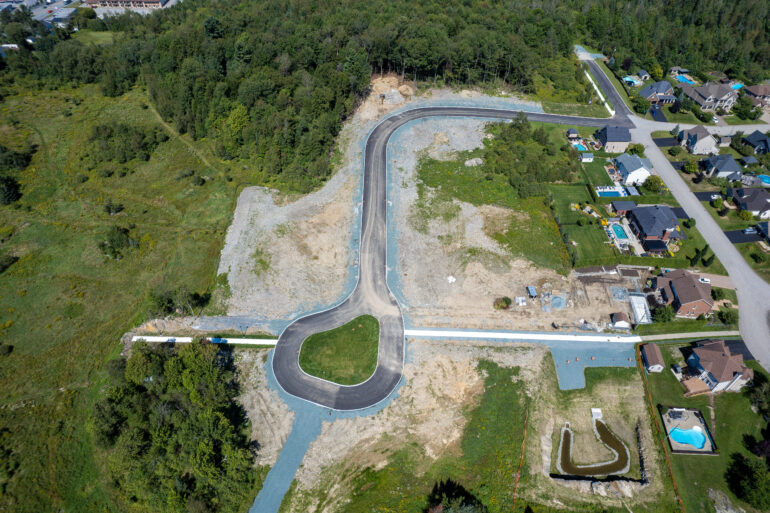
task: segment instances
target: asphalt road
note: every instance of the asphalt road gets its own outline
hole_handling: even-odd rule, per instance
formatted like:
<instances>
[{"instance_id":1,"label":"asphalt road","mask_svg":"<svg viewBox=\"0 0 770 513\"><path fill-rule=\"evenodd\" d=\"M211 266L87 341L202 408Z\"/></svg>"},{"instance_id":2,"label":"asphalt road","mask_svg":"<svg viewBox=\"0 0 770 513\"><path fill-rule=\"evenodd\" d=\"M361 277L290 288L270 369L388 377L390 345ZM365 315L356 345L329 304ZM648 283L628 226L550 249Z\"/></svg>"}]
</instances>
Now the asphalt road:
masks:
<instances>
[{"instance_id":1,"label":"asphalt road","mask_svg":"<svg viewBox=\"0 0 770 513\"><path fill-rule=\"evenodd\" d=\"M279 338L273 357L273 370L279 384L286 392L314 403L339 410L355 410L372 406L387 397L401 379L404 355L403 321L398 303L386 284L386 189L387 185L386 152L388 141L393 133L405 123L425 117L445 116L512 119L519 111L476 108L450 107L431 107L411 110L386 118L374 129L366 143L365 153L359 273L359 280L352 294L337 307L297 319L285 329ZM299 365L298 358L303 341L312 334L333 329L364 313L377 317L380 323L378 364L374 373L366 382L353 386L342 386L304 373ZM605 118L587 118L537 113L525 113L530 120L577 126L601 127L609 121Z\"/></svg>"},{"instance_id":2,"label":"asphalt road","mask_svg":"<svg viewBox=\"0 0 770 513\"><path fill-rule=\"evenodd\" d=\"M386 188L387 184L386 151L389 138L401 126L410 121L431 116L447 116L510 119L519 111L457 107L432 107L414 109L386 118L373 131L366 142L360 252L359 280L352 294L337 307L298 319L286 328L280 336L274 353L273 368L278 383L286 392L314 403L339 410L353 410L369 407L386 398L401 380L404 357L404 327L399 305L386 284ZM740 322L741 333L748 347L765 368L770 368L770 286L755 273L728 239L652 140L650 133L655 130L670 130L674 124L656 122L639 118L632 113L595 61L587 60L586 64L616 112L613 118L587 118L539 113L525 113L530 120L577 126L599 127L608 124L632 128L632 139L645 145L647 155L679 203L697 222L698 228L730 274L738 292L741 313ZM366 382L353 386L342 386L305 374L299 366L298 359L302 343L310 334L335 328L362 314L371 314L380 320L378 365L374 373ZM733 133L738 130L751 131L753 127L745 126L719 127L719 133Z\"/></svg>"}]
</instances>

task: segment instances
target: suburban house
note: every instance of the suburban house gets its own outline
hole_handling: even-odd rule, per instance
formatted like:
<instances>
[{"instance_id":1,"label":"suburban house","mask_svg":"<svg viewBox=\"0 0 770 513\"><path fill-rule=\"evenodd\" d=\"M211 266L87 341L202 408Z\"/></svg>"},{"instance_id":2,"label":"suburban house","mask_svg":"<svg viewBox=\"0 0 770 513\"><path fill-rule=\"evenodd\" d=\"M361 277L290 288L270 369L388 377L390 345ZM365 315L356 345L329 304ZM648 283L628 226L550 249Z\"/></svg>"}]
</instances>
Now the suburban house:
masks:
<instances>
[{"instance_id":1,"label":"suburban house","mask_svg":"<svg viewBox=\"0 0 770 513\"><path fill-rule=\"evenodd\" d=\"M688 74L691 71L688 69L682 68L678 66L675 66L671 68L670 72L671 76L676 77L680 75Z\"/></svg>"},{"instance_id":2,"label":"suburban house","mask_svg":"<svg viewBox=\"0 0 770 513\"><path fill-rule=\"evenodd\" d=\"M645 81L650 80L650 75L647 71L643 69L639 69L636 73L640 80Z\"/></svg>"},{"instance_id":3,"label":"suburban house","mask_svg":"<svg viewBox=\"0 0 770 513\"><path fill-rule=\"evenodd\" d=\"M770 84L761 84L759 85L751 86L747 86L743 88L743 89L748 96L754 99L759 100L764 108L770 108Z\"/></svg>"},{"instance_id":4,"label":"suburban house","mask_svg":"<svg viewBox=\"0 0 770 513\"><path fill-rule=\"evenodd\" d=\"M730 111L738 98L737 92L727 85L719 83L709 82L701 86L696 88L686 84L682 88L684 95L689 98L699 106L703 111L714 111L719 108Z\"/></svg>"},{"instance_id":5,"label":"suburban house","mask_svg":"<svg viewBox=\"0 0 770 513\"><path fill-rule=\"evenodd\" d=\"M756 129L754 132L743 138L743 142L747 145L751 146L754 150L754 154L766 154L770 152L770 137Z\"/></svg>"},{"instance_id":6,"label":"suburban house","mask_svg":"<svg viewBox=\"0 0 770 513\"><path fill-rule=\"evenodd\" d=\"M702 124L688 130L683 130L678 133L678 138L681 144L691 153L704 155L715 154L719 153L717 141Z\"/></svg>"},{"instance_id":7,"label":"suburban house","mask_svg":"<svg viewBox=\"0 0 770 513\"><path fill-rule=\"evenodd\" d=\"M750 212L761 219L770 219L770 194L765 188L754 188L750 189L733 189L732 194L733 200L740 210Z\"/></svg>"},{"instance_id":8,"label":"suburban house","mask_svg":"<svg viewBox=\"0 0 770 513\"><path fill-rule=\"evenodd\" d=\"M611 153L621 153L625 151L631 141L631 137L629 129L624 127L615 127L607 125L596 132L596 137L604 147L606 152Z\"/></svg>"},{"instance_id":9,"label":"suburban house","mask_svg":"<svg viewBox=\"0 0 770 513\"><path fill-rule=\"evenodd\" d=\"M663 371L664 367L664 362L661 351L657 344L653 343L646 343L641 346L641 354L647 371L651 373L658 373Z\"/></svg>"},{"instance_id":10,"label":"suburban house","mask_svg":"<svg viewBox=\"0 0 770 513\"><path fill-rule=\"evenodd\" d=\"M624 153L615 159L615 164L622 179L624 185L629 186L634 186L643 184L651 174L652 165L649 159L643 159L636 155L632 155Z\"/></svg>"},{"instance_id":11,"label":"suburban house","mask_svg":"<svg viewBox=\"0 0 770 513\"><path fill-rule=\"evenodd\" d=\"M569 128L566 132L566 137L570 140L578 139L580 137L578 131L574 128Z\"/></svg>"},{"instance_id":12,"label":"suburban house","mask_svg":"<svg viewBox=\"0 0 770 513\"><path fill-rule=\"evenodd\" d=\"M714 303L711 295L711 283L704 283L697 275L683 269L677 269L655 278L655 288L660 294L665 303L673 306L677 317L696 318L701 315L711 315Z\"/></svg>"},{"instance_id":13,"label":"suburban house","mask_svg":"<svg viewBox=\"0 0 770 513\"><path fill-rule=\"evenodd\" d=\"M708 177L725 178L731 181L736 180L740 180L742 175L742 171L736 160L729 154L723 155L713 155L704 161L706 174Z\"/></svg>"},{"instance_id":14,"label":"suburban house","mask_svg":"<svg viewBox=\"0 0 770 513\"><path fill-rule=\"evenodd\" d=\"M594 161L594 155L591 153L580 153L579 158L580 162L585 163L589 163Z\"/></svg>"},{"instance_id":15,"label":"suburban house","mask_svg":"<svg viewBox=\"0 0 770 513\"><path fill-rule=\"evenodd\" d=\"M649 101L654 105L670 104L675 102L676 98L673 87L668 81L660 81L649 85L640 90L639 94L643 98Z\"/></svg>"},{"instance_id":16,"label":"suburban house","mask_svg":"<svg viewBox=\"0 0 770 513\"><path fill-rule=\"evenodd\" d=\"M745 365L742 354L732 354L723 340L698 342L686 361L689 367L698 374L698 378L705 382L712 393L724 391L739 391L742 387L753 379L753 370Z\"/></svg>"},{"instance_id":17,"label":"suburban house","mask_svg":"<svg viewBox=\"0 0 770 513\"><path fill-rule=\"evenodd\" d=\"M615 329L627 330L631 328L630 320L628 314L621 312L611 313L610 317L612 322L612 328Z\"/></svg>"},{"instance_id":18,"label":"suburban house","mask_svg":"<svg viewBox=\"0 0 770 513\"><path fill-rule=\"evenodd\" d=\"M613 201L611 204L612 210L620 216L624 216L628 214L632 210L638 206L634 201L625 201L621 200L619 201Z\"/></svg>"},{"instance_id":19,"label":"suburban house","mask_svg":"<svg viewBox=\"0 0 770 513\"><path fill-rule=\"evenodd\" d=\"M664 205L648 205L644 206L639 206L631 210L628 215L629 225L632 231L642 242L646 249L647 247L646 242L661 241L664 247L667 247L667 241L675 239L683 239L685 236L681 229L676 215L671 207ZM660 244L653 244L656 248Z\"/></svg>"},{"instance_id":20,"label":"suburban house","mask_svg":"<svg viewBox=\"0 0 770 513\"><path fill-rule=\"evenodd\" d=\"M717 154L719 153L718 145L716 140L703 125L699 125L691 129L680 131L678 135L681 144L692 154L704 155Z\"/></svg>"}]
</instances>

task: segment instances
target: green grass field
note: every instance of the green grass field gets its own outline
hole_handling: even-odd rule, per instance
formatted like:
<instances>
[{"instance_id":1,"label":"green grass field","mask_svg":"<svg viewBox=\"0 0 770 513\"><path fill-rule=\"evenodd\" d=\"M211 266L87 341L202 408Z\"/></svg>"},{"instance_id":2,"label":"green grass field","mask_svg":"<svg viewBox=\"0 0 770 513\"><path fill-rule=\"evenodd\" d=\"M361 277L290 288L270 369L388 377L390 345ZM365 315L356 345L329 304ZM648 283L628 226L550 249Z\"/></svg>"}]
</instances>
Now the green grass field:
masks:
<instances>
[{"instance_id":1,"label":"green grass field","mask_svg":"<svg viewBox=\"0 0 770 513\"><path fill-rule=\"evenodd\" d=\"M699 409L706 419L719 451L719 456L681 455L670 455L673 471L686 511L710 511L713 507L707 496L708 488L719 489L727 495L733 503L754 511L735 497L729 489L725 480L725 473L733 452L750 456L743 437L750 436L761 438L761 431L768 424L751 410L750 402L745 392L719 394L715 398L715 423L711 424L707 396L703 395L684 399L683 388L676 380L673 374L667 370L675 361L681 364L684 360L679 354L678 345L661 345L661 349L666 365L666 370L658 374L648 374L647 377L654 406L658 404ZM756 364L750 363L756 372L761 372Z\"/></svg>"},{"instance_id":2,"label":"green grass field","mask_svg":"<svg viewBox=\"0 0 770 513\"><path fill-rule=\"evenodd\" d=\"M549 101L540 101L541 105L546 113L580 116L584 117L605 118L610 118L609 112L603 104L598 101L590 105L580 104L564 103Z\"/></svg>"},{"instance_id":3,"label":"green grass field","mask_svg":"<svg viewBox=\"0 0 770 513\"><path fill-rule=\"evenodd\" d=\"M212 288L220 251L240 187L253 183L249 171L217 161L204 142L174 135L155 150L148 161L128 161L110 178L84 168L78 157L94 124L117 121L139 126L154 126L160 124L144 92L137 89L117 98L104 98L95 86L51 91L24 90L21 86L3 100L0 112L0 144L21 150L26 140L38 146L29 168L20 174L23 197L14 205L0 208L0 230L11 234L0 251L16 254L20 259L0 276L0 341L14 345L12 354L0 358L0 384L3 390L0 426L8 429L8 442L21 466L6 488L6 497L14 497L14 511L88 511L117 509L106 489L104 463L94 450L89 419L91 406L102 383L104 362L119 355L121 335L147 317L147 294L153 290L183 286L200 294ZM96 246L113 225L131 227L131 236L140 242L137 249L127 250L121 260L107 260ZM176 179L185 168L210 178L202 187L194 186L190 179ZM119 215L107 215L104 205L109 199L126 207Z\"/></svg>"},{"instance_id":4,"label":"green grass field","mask_svg":"<svg viewBox=\"0 0 770 513\"><path fill-rule=\"evenodd\" d=\"M80 41L85 44L100 46L112 44L114 35L116 33L109 31L96 31L84 29L73 34L73 38Z\"/></svg>"},{"instance_id":5,"label":"green grass field","mask_svg":"<svg viewBox=\"0 0 770 513\"><path fill-rule=\"evenodd\" d=\"M770 253L764 253L757 243L744 243L734 245L758 275L766 281L770 283ZM764 260L757 262L751 255L756 255Z\"/></svg>"},{"instance_id":6,"label":"green grass field","mask_svg":"<svg viewBox=\"0 0 770 513\"><path fill-rule=\"evenodd\" d=\"M303 371L313 376L344 385L353 385L363 382L371 376L376 368L378 356L379 326L378 320L369 314L356 318L340 327L311 335L303 342L299 356L299 364Z\"/></svg>"},{"instance_id":7,"label":"green grass field","mask_svg":"<svg viewBox=\"0 0 770 513\"><path fill-rule=\"evenodd\" d=\"M611 186L613 183L603 166L607 165L607 159L603 158L596 158L592 163L584 163L582 164L589 179L590 179L594 186Z\"/></svg>"}]
</instances>

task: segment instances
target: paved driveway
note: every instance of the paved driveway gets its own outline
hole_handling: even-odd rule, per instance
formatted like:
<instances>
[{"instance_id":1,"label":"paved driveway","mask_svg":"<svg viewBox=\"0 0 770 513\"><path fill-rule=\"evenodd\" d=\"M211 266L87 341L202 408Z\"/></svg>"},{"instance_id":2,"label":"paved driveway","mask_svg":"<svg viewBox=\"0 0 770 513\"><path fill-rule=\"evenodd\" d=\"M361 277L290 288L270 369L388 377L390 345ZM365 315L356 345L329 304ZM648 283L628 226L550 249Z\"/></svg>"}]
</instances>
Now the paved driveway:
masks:
<instances>
[{"instance_id":1,"label":"paved driveway","mask_svg":"<svg viewBox=\"0 0 770 513\"><path fill-rule=\"evenodd\" d=\"M724 232L729 241L735 244L742 243L757 242L763 239L758 233L748 234L744 233L743 230L731 230Z\"/></svg>"},{"instance_id":2,"label":"paved driveway","mask_svg":"<svg viewBox=\"0 0 770 513\"><path fill-rule=\"evenodd\" d=\"M672 137L664 137L658 138L653 139L656 145L660 147L664 147L677 146L679 143L676 138Z\"/></svg>"},{"instance_id":3,"label":"paved driveway","mask_svg":"<svg viewBox=\"0 0 770 513\"><path fill-rule=\"evenodd\" d=\"M712 200L711 196L714 195L720 195L720 191L702 191L700 192L695 192L693 193L699 201L706 202L708 202Z\"/></svg>"},{"instance_id":4,"label":"paved driveway","mask_svg":"<svg viewBox=\"0 0 770 513\"><path fill-rule=\"evenodd\" d=\"M651 114L654 120L660 122L667 122L667 119L664 114L659 108L654 107L652 108L651 109Z\"/></svg>"}]
</instances>

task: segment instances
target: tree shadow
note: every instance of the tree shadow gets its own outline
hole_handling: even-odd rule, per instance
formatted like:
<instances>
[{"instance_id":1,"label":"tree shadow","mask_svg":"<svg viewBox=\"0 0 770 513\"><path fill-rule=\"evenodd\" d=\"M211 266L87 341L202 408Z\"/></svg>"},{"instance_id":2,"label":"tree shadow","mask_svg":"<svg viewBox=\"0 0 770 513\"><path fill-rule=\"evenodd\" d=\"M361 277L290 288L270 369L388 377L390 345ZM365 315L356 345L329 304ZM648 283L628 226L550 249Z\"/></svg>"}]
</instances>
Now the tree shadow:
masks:
<instances>
[{"instance_id":1,"label":"tree shadow","mask_svg":"<svg viewBox=\"0 0 770 513\"><path fill-rule=\"evenodd\" d=\"M488 513L487 508L472 494L460 484L450 479L446 479L435 483L431 492L428 496L428 505L423 511L423 513L439 513L460 510L475 513Z\"/></svg>"}]
</instances>

